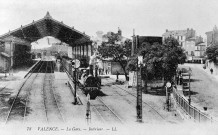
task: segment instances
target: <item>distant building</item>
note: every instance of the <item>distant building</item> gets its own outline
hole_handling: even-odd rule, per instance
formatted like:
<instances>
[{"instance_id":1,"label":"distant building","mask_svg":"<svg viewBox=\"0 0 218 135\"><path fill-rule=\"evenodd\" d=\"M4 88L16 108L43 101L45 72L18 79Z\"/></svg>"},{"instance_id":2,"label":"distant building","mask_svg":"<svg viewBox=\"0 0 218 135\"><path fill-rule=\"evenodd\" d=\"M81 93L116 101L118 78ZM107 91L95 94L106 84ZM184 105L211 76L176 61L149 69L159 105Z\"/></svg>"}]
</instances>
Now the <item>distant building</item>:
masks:
<instances>
[{"instance_id":1,"label":"distant building","mask_svg":"<svg viewBox=\"0 0 218 135\"><path fill-rule=\"evenodd\" d=\"M171 30L173 31L166 30L166 32L162 35L163 37L163 43L165 39L169 37L173 37L178 40L178 41L180 45L185 51L187 58L188 61L197 62L202 62L205 51L205 43L203 43L203 38L200 36L196 36L196 31L191 28L192 29L187 28L186 30ZM199 48L199 45L201 50L196 50L196 48Z\"/></svg>"},{"instance_id":2,"label":"distant building","mask_svg":"<svg viewBox=\"0 0 218 135\"><path fill-rule=\"evenodd\" d=\"M21 65L25 62L31 58L31 55L28 55L31 49L31 45L27 42L22 40L22 39L16 37L10 36L9 37L2 39L0 39L0 72L9 72L12 68L13 67L19 66ZM27 57L22 57L20 56L21 54L26 56Z\"/></svg>"},{"instance_id":3,"label":"distant building","mask_svg":"<svg viewBox=\"0 0 218 135\"><path fill-rule=\"evenodd\" d=\"M96 48L102 44L102 42L108 42L108 37L114 36L113 35L118 37L117 42L116 40L115 44L120 45L122 45L125 41L129 40L130 42L130 39L123 36L122 33L121 29L119 27L117 33L113 32L108 32L105 34L104 35L102 31L100 31L96 32L97 36L98 37L93 38L94 42L96 42ZM102 60L97 60L98 66L98 67L102 69L104 74L111 74L115 75L118 71L120 74L124 74L124 72L119 63L115 62L110 58Z\"/></svg>"},{"instance_id":4,"label":"distant building","mask_svg":"<svg viewBox=\"0 0 218 135\"><path fill-rule=\"evenodd\" d=\"M198 44L195 46L195 56L197 57L201 57L201 58L205 56L206 47L206 43L203 42Z\"/></svg>"},{"instance_id":5,"label":"distant building","mask_svg":"<svg viewBox=\"0 0 218 135\"><path fill-rule=\"evenodd\" d=\"M102 40L100 41L105 42L109 41L108 40L108 37L115 35L119 36L118 37L118 40L114 43L117 44L121 44L125 42L126 40L130 40L130 39L123 36L122 33L121 29L118 27L118 32L117 33L111 32L107 32L107 34L102 35Z\"/></svg>"},{"instance_id":6,"label":"distant building","mask_svg":"<svg viewBox=\"0 0 218 135\"><path fill-rule=\"evenodd\" d=\"M195 43L195 38L191 38L187 39L184 43L182 47L184 49L187 56L194 56L196 41Z\"/></svg>"},{"instance_id":7,"label":"distant building","mask_svg":"<svg viewBox=\"0 0 218 135\"><path fill-rule=\"evenodd\" d=\"M10 58L10 54L9 56L6 52L5 54L5 41L0 39L0 72L4 72L8 69Z\"/></svg>"},{"instance_id":8,"label":"distant building","mask_svg":"<svg viewBox=\"0 0 218 135\"><path fill-rule=\"evenodd\" d=\"M207 46L210 46L211 44L218 45L218 30L216 26L215 25L212 31L209 31L205 33L207 37Z\"/></svg>"},{"instance_id":9,"label":"distant building","mask_svg":"<svg viewBox=\"0 0 218 135\"><path fill-rule=\"evenodd\" d=\"M165 33L162 35L163 39L163 42L166 38L171 37L173 37L178 40L179 44L183 47L185 45L185 41L188 39L193 38L197 35L196 34L195 30L187 28L186 30L174 30L170 31L167 29Z\"/></svg>"}]
</instances>

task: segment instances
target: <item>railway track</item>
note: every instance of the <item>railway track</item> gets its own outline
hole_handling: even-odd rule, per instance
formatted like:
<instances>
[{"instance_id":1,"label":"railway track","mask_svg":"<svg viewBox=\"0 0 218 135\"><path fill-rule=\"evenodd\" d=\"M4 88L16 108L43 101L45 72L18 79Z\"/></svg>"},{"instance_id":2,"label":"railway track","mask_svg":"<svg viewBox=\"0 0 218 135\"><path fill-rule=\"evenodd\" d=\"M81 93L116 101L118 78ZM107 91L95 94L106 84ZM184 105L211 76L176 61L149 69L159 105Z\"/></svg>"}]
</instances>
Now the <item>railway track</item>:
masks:
<instances>
[{"instance_id":1,"label":"railway track","mask_svg":"<svg viewBox=\"0 0 218 135\"><path fill-rule=\"evenodd\" d=\"M0 92L4 90L9 84L8 84L4 86L0 89Z\"/></svg>"},{"instance_id":2,"label":"railway track","mask_svg":"<svg viewBox=\"0 0 218 135\"><path fill-rule=\"evenodd\" d=\"M91 106L94 107L94 108L97 113L97 114L101 119L104 123L109 122L115 123L113 122L116 121L118 123L123 124L125 123L108 105L104 103L103 99L101 99L101 98L97 96L95 100L96 102L96 100L100 102L100 104L98 103L94 103L92 102ZM80 89L85 96L86 96L83 91L84 90ZM68 74L67 72L68 76L71 76Z\"/></svg>"},{"instance_id":3,"label":"railway track","mask_svg":"<svg viewBox=\"0 0 218 135\"><path fill-rule=\"evenodd\" d=\"M32 83L33 83L36 78L38 74L37 74L33 76L31 72L22 84L13 100L12 99L11 105L8 112L6 117L5 119L5 123L6 125L9 121L14 120L25 121L25 117L27 112L28 99L30 92ZM33 68L33 73L39 66L39 71L41 68L40 62L34 67Z\"/></svg>"},{"instance_id":4,"label":"railway track","mask_svg":"<svg viewBox=\"0 0 218 135\"><path fill-rule=\"evenodd\" d=\"M54 67L53 63L50 61L51 62L47 62L45 74L44 78L43 89L43 95L44 105L46 121L47 123L61 121L61 122L65 122L65 120L58 104L57 99L55 95L53 84L53 77L54 77L52 73L53 73Z\"/></svg>"},{"instance_id":5,"label":"railway track","mask_svg":"<svg viewBox=\"0 0 218 135\"><path fill-rule=\"evenodd\" d=\"M142 101L143 105L143 107L147 107L146 106L150 108L157 116L166 121L166 118L165 120L164 116L161 115L158 110L157 110L148 103L144 101ZM118 88L123 91L134 97L135 97L135 101L134 102L129 99L128 100L127 98L128 102L136 103L136 98L138 97L134 94L124 89L123 88L116 85L113 85L113 86ZM106 79L109 80L109 79L113 81L115 81L113 79L109 78ZM120 94L116 91L118 94L118 95L123 96Z\"/></svg>"},{"instance_id":6,"label":"railway track","mask_svg":"<svg viewBox=\"0 0 218 135\"><path fill-rule=\"evenodd\" d=\"M100 102L101 103L94 103L92 102L91 106L94 107L94 108L97 113L97 114L103 122L104 123L105 123L109 122L114 123L115 120L117 123L124 124L125 122L112 110L109 106L105 104L103 100L99 97L97 96L95 100L96 102L96 100ZM82 93L86 96L83 91ZM80 90L82 91L81 88Z\"/></svg>"},{"instance_id":7,"label":"railway track","mask_svg":"<svg viewBox=\"0 0 218 135\"><path fill-rule=\"evenodd\" d=\"M24 123L26 119L25 120L27 112L27 108L29 100L29 98L31 91L29 90L27 94L25 105L24 115L23 120ZM38 74L41 69L43 65L43 61L42 64L40 66L39 70L38 70L35 78L33 79L35 80L37 78ZM32 83L31 84L32 86Z\"/></svg>"},{"instance_id":8,"label":"railway track","mask_svg":"<svg viewBox=\"0 0 218 135\"><path fill-rule=\"evenodd\" d=\"M96 97L97 100L100 101L100 102L102 104L92 105L95 109L97 111L98 115L103 121L104 123L109 122L113 122L113 124L115 120L117 122L121 124L122 124L126 123L110 108L110 107L104 103L104 102L100 97Z\"/></svg>"}]
</instances>

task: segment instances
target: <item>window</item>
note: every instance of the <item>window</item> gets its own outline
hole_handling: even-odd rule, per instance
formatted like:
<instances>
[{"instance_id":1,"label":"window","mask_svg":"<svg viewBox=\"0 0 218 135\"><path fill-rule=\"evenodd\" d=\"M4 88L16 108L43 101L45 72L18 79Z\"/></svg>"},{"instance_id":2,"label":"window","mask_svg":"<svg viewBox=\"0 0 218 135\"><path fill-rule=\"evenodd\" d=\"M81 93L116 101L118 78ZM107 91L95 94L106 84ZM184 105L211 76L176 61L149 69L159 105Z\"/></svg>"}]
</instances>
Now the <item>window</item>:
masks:
<instances>
[{"instance_id":1,"label":"window","mask_svg":"<svg viewBox=\"0 0 218 135\"><path fill-rule=\"evenodd\" d=\"M0 52L4 52L5 48L5 44L0 42Z\"/></svg>"},{"instance_id":2,"label":"window","mask_svg":"<svg viewBox=\"0 0 218 135\"><path fill-rule=\"evenodd\" d=\"M183 40L183 36L181 36L181 40Z\"/></svg>"}]
</instances>

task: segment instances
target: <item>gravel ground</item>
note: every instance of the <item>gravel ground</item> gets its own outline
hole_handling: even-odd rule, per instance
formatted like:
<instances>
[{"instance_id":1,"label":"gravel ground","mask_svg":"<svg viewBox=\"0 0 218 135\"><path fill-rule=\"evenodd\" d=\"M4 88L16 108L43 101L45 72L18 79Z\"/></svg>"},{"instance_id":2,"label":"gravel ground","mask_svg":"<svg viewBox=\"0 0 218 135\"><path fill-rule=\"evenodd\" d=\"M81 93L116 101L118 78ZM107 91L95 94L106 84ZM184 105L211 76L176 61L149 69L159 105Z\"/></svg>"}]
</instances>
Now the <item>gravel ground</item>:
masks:
<instances>
[{"instance_id":1,"label":"gravel ground","mask_svg":"<svg viewBox=\"0 0 218 135\"><path fill-rule=\"evenodd\" d=\"M45 123L46 121L44 107L43 98L42 87L44 86L40 85L43 83L44 79L44 74L40 73L42 74L39 73L36 78L33 84L32 85L32 89L29 97L28 108L31 108L31 112L28 113L25 119L25 123L31 123L36 124Z\"/></svg>"},{"instance_id":2,"label":"gravel ground","mask_svg":"<svg viewBox=\"0 0 218 135\"><path fill-rule=\"evenodd\" d=\"M102 90L107 96L102 98L105 99L113 108L117 108L113 110L115 110L119 113L120 113L123 118L128 122L132 123L136 122L136 108L135 110L136 102L136 97L133 96L129 94L129 93L136 95L136 91L135 90L131 88L127 88L127 84L121 85L116 85L112 86L113 82L115 82L114 76L110 76L112 77L109 79L103 79L102 82L106 84L107 82L107 86L102 88ZM143 101L149 104L150 105L143 103L143 119L144 123L153 124L175 123L181 123L182 121L181 117L179 116L175 110L173 110L169 112L164 109L165 96L143 94ZM116 103L120 103L118 104L114 104L114 100ZM122 80L121 77L120 80ZM128 93L126 91L130 92Z\"/></svg>"},{"instance_id":3,"label":"gravel ground","mask_svg":"<svg viewBox=\"0 0 218 135\"><path fill-rule=\"evenodd\" d=\"M0 124L3 124L5 121L5 117L7 114L10 107L10 105L8 103L10 97L14 97L17 93L19 88L20 88L23 81L24 81L24 77L27 73L28 69L28 67L27 67L23 69L19 69L15 70L13 74L9 75L7 73L7 77L5 77L5 74L0 73L0 122L1 122Z\"/></svg>"}]
</instances>

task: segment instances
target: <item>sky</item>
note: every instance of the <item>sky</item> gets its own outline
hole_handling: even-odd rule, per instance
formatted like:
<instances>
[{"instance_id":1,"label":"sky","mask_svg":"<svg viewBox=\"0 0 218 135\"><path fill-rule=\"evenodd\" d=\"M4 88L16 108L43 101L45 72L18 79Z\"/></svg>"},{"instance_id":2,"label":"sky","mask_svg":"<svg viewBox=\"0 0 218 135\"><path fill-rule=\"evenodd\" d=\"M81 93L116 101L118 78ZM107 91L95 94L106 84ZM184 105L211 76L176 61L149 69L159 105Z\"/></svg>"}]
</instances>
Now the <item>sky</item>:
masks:
<instances>
[{"instance_id":1,"label":"sky","mask_svg":"<svg viewBox=\"0 0 218 135\"><path fill-rule=\"evenodd\" d=\"M160 36L167 30L181 30L189 28L196 30L197 34L205 37L205 32L212 30L215 25L218 25L218 0L0 0L0 35L25 25L30 23L34 20L38 20L44 17L49 10L51 16L58 21L63 21L65 24L85 33L90 36L96 36L96 31L103 31L105 34L109 31L117 32L118 26L122 31L122 35L130 39L135 28L135 35L148 36Z\"/></svg>"}]
</instances>

